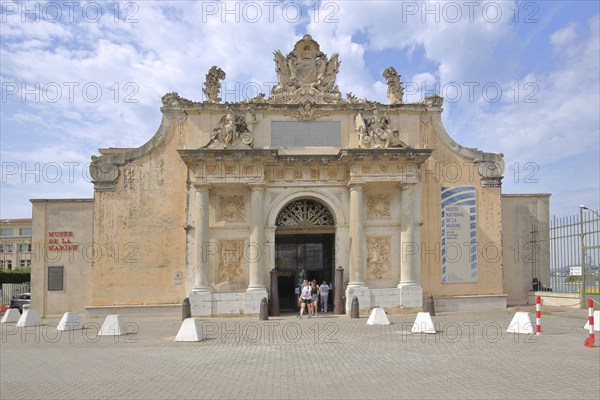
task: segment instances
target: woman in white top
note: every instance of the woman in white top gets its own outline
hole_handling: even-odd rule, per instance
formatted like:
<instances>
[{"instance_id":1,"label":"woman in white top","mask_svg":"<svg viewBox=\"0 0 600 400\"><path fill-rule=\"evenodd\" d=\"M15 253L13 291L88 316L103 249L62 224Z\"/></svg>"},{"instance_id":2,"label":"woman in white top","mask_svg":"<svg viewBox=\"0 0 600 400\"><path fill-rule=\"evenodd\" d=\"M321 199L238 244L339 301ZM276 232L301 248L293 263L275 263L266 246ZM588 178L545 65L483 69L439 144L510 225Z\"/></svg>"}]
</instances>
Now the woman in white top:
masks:
<instances>
[{"instance_id":1,"label":"woman in white top","mask_svg":"<svg viewBox=\"0 0 600 400\"><path fill-rule=\"evenodd\" d=\"M307 280L303 280L303 285L301 289L301 294L299 299L300 303L300 313L297 318L301 318L304 312L304 309L307 308L308 310L308 318L312 317L311 316L311 309L310 305L312 300L312 293L311 286L309 285Z\"/></svg>"}]
</instances>

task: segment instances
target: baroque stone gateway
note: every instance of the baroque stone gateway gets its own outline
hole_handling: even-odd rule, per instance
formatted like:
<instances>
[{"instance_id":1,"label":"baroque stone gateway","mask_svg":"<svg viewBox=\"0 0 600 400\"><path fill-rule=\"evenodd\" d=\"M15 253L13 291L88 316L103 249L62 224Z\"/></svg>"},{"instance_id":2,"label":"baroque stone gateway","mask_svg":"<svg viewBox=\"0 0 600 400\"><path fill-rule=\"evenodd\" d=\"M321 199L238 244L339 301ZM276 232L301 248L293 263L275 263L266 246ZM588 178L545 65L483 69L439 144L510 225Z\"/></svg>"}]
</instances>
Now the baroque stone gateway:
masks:
<instances>
[{"instance_id":1,"label":"baroque stone gateway","mask_svg":"<svg viewBox=\"0 0 600 400\"><path fill-rule=\"evenodd\" d=\"M296 289L303 279L325 280L346 298L346 311L356 295L361 309L416 310L423 305L423 296L434 295L438 309L501 308L507 305L502 250L501 182L504 169L503 156L459 145L445 131L441 118L443 99L437 95L415 103L404 103L401 78L392 66L382 73L388 85L388 105L359 98L350 93L344 99L335 81L342 65L336 52L329 58L310 35L304 35L287 55L276 49L274 58L278 84L272 91L241 102L222 104L219 97L220 86L227 73L214 65L206 75L203 101L191 101L171 92L162 97L162 121L152 139L136 149L103 148L93 157L90 170L95 190L94 200L79 204L81 217L94 223L74 227L47 216L61 211L59 206L34 200L34 221L51 221L38 230L76 231L94 245L87 253L62 262L67 280L69 268L80 268L79 280L88 279L82 294L76 283L64 285L73 292L38 294L44 314L82 308L93 314L114 313L115 308L177 310L185 296L190 298L193 316L257 314L262 297L278 302L281 310L295 311L297 301ZM45 268L57 262L44 260L34 267L34 278L43 281ZM336 267L343 267L343 286L335 287Z\"/></svg>"}]
</instances>

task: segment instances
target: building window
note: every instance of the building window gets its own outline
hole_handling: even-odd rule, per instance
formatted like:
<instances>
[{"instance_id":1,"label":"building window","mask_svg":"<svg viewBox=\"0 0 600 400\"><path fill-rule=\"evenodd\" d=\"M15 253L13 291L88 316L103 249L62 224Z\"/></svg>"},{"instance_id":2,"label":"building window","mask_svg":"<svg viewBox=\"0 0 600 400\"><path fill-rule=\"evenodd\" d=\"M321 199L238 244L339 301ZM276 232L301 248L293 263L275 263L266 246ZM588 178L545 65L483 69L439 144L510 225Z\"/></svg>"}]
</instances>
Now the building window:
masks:
<instances>
[{"instance_id":1,"label":"building window","mask_svg":"<svg viewBox=\"0 0 600 400\"><path fill-rule=\"evenodd\" d=\"M20 267L23 268L30 268L31 266L31 260L20 260Z\"/></svg>"},{"instance_id":2,"label":"building window","mask_svg":"<svg viewBox=\"0 0 600 400\"><path fill-rule=\"evenodd\" d=\"M1 263L1 268L4 270L12 270L12 260L3 260Z\"/></svg>"},{"instance_id":3,"label":"building window","mask_svg":"<svg viewBox=\"0 0 600 400\"><path fill-rule=\"evenodd\" d=\"M64 271L64 267L60 266L56 267L48 267L48 291L62 291L63 289Z\"/></svg>"},{"instance_id":4,"label":"building window","mask_svg":"<svg viewBox=\"0 0 600 400\"><path fill-rule=\"evenodd\" d=\"M14 230L13 228L2 228L0 231L0 236L4 236L5 237L9 236L13 236Z\"/></svg>"},{"instance_id":5,"label":"building window","mask_svg":"<svg viewBox=\"0 0 600 400\"><path fill-rule=\"evenodd\" d=\"M32 236L32 228L20 228L19 231L19 235L22 236Z\"/></svg>"},{"instance_id":6,"label":"building window","mask_svg":"<svg viewBox=\"0 0 600 400\"><path fill-rule=\"evenodd\" d=\"M18 251L22 253L28 253L32 251L32 245L30 244L19 244L18 247Z\"/></svg>"},{"instance_id":7,"label":"building window","mask_svg":"<svg viewBox=\"0 0 600 400\"><path fill-rule=\"evenodd\" d=\"M10 245L6 245L0 246L0 250L1 252L5 252L10 253L14 251L14 245L12 244L8 244Z\"/></svg>"}]
</instances>

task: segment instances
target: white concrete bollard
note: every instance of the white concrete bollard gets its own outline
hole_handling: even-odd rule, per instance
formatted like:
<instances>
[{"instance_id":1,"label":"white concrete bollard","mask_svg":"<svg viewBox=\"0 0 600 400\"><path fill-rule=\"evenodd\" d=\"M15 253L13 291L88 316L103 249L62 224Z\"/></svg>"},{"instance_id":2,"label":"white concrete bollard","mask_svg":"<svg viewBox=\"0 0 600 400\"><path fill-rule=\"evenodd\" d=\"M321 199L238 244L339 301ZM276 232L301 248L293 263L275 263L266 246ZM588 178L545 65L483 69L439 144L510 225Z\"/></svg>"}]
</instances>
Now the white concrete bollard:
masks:
<instances>
[{"instance_id":1,"label":"white concrete bollard","mask_svg":"<svg viewBox=\"0 0 600 400\"><path fill-rule=\"evenodd\" d=\"M527 334L535 334L535 329L528 312L516 312L506 332L508 333Z\"/></svg>"},{"instance_id":2,"label":"white concrete bollard","mask_svg":"<svg viewBox=\"0 0 600 400\"><path fill-rule=\"evenodd\" d=\"M61 319L56 329L62 331L85 329L78 314L74 312L66 312Z\"/></svg>"},{"instance_id":3,"label":"white concrete bollard","mask_svg":"<svg viewBox=\"0 0 600 400\"><path fill-rule=\"evenodd\" d=\"M186 318L183 322L181 326L175 339L175 341L200 341L204 340L204 335L202 322L198 319L192 318Z\"/></svg>"},{"instance_id":4,"label":"white concrete bollard","mask_svg":"<svg viewBox=\"0 0 600 400\"><path fill-rule=\"evenodd\" d=\"M1 323L12 323L16 322L20 319L21 315L18 310L19 309L8 309L5 313L0 322Z\"/></svg>"},{"instance_id":5,"label":"white concrete bollard","mask_svg":"<svg viewBox=\"0 0 600 400\"><path fill-rule=\"evenodd\" d=\"M379 307L373 309L371 313L367 322L368 325L390 325L390 323L388 319L384 309Z\"/></svg>"},{"instance_id":6,"label":"white concrete bollard","mask_svg":"<svg viewBox=\"0 0 600 400\"><path fill-rule=\"evenodd\" d=\"M40 325L44 325L38 313L34 310L24 306L23 309L23 313L16 324L17 327L30 327Z\"/></svg>"},{"instance_id":7,"label":"white concrete bollard","mask_svg":"<svg viewBox=\"0 0 600 400\"><path fill-rule=\"evenodd\" d=\"M431 316L429 312L419 312L416 318L410 333L420 333L435 334L436 332Z\"/></svg>"},{"instance_id":8,"label":"white concrete bollard","mask_svg":"<svg viewBox=\"0 0 600 400\"><path fill-rule=\"evenodd\" d=\"M98 333L99 336L118 336L125 335L127 332L123 323L119 315L108 315Z\"/></svg>"}]
</instances>

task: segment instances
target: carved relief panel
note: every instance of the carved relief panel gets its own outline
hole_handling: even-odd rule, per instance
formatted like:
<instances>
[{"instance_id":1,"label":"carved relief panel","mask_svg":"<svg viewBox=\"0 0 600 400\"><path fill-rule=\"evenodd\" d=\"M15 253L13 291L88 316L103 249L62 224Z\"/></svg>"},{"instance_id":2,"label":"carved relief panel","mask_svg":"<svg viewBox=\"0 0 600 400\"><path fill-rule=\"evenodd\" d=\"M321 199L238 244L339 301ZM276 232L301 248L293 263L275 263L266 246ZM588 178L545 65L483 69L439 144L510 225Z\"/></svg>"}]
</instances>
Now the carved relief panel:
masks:
<instances>
[{"instance_id":1,"label":"carved relief panel","mask_svg":"<svg viewBox=\"0 0 600 400\"><path fill-rule=\"evenodd\" d=\"M246 219L246 212L244 196L238 195L222 195L218 197L218 210L217 219L218 221L235 222L244 222Z\"/></svg>"},{"instance_id":2,"label":"carved relief panel","mask_svg":"<svg viewBox=\"0 0 600 400\"><path fill-rule=\"evenodd\" d=\"M366 203L367 207L367 217L369 220L382 219L390 219L391 215L391 193L376 193L374 194L368 194Z\"/></svg>"},{"instance_id":3,"label":"carved relief panel","mask_svg":"<svg viewBox=\"0 0 600 400\"><path fill-rule=\"evenodd\" d=\"M390 257L391 247L391 237L367 237L367 279L387 279L391 278L391 261Z\"/></svg>"},{"instance_id":4,"label":"carved relief panel","mask_svg":"<svg viewBox=\"0 0 600 400\"><path fill-rule=\"evenodd\" d=\"M219 243L219 255L218 274L217 281L220 283L231 282L229 283L238 282L244 282L244 277L242 265L242 258L244 246L244 240L221 240Z\"/></svg>"}]
</instances>

